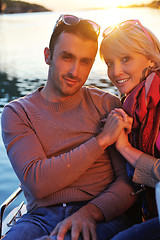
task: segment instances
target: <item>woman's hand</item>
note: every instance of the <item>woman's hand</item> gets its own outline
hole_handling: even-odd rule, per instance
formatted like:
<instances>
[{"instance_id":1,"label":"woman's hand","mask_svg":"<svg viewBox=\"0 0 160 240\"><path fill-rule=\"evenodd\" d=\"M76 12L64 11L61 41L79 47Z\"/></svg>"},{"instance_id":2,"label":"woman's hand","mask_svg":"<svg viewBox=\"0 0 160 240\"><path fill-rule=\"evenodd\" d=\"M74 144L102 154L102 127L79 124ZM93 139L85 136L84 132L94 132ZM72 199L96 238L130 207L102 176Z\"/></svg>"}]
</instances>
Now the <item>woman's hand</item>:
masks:
<instances>
[{"instance_id":1,"label":"woman's hand","mask_svg":"<svg viewBox=\"0 0 160 240\"><path fill-rule=\"evenodd\" d=\"M131 131L132 128L133 118L132 118L127 114L126 113L123 109L116 108L110 112L113 114L117 114L121 115L121 116L123 119L123 121L128 123L127 127L129 127L124 129L121 132L121 133L118 138L115 144L116 148L119 152L123 152L126 147L130 147L131 145L128 139L128 135Z\"/></svg>"},{"instance_id":2,"label":"woman's hand","mask_svg":"<svg viewBox=\"0 0 160 240\"><path fill-rule=\"evenodd\" d=\"M125 149L124 148L131 146L130 142L128 140L128 135L124 129L119 136L115 144L116 148L119 152L121 152Z\"/></svg>"},{"instance_id":3,"label":"woman's hand","mask_svg":"<svg viewBox=\"0 0 160 240\"><path fill-rule=\"evenodd\" d=\"M130 132L132 128L133 119L129 116L127 115L123 109L114 109L112 112L112 114L120 114L123 119L123 121L128 123L127 127L122 130L120 134L115 143L116 148L129 163L134 167L136 166L137 161L142 153L142 152L135 148L131 145L128 139L128 135Z\"/></svg>"}]
</instances>

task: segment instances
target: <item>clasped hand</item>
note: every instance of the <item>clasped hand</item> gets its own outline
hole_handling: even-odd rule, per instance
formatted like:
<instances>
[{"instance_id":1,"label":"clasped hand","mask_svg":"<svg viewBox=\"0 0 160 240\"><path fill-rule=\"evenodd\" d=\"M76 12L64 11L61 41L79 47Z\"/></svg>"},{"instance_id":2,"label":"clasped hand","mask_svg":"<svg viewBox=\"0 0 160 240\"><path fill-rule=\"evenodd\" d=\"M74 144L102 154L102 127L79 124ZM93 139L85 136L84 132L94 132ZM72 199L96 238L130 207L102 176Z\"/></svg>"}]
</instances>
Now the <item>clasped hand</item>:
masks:
<instances>
[{"instance_id":1,"label":"clasped hand","mask_svg":"<svg viewBox=\"0 0 160 240\"><path fill-rule=\"evenodd\" d=\"M96 137L98 142L100 146L104 149L116 142L120 136L120 135L124 130L126 136L127 135L130 133L132 126L133 119L127 115L123 109L120 109L116 108L110 112L107 118L102 120L102 121L104 124L104 125L100 134Z\"/></svg>"},{"instance_id":2,"label":"clasped hand","mask_svg":"<svg viewBox=\"0 0 160 240\"><path fill-rule=\"evenodd\" d=\"M128 134L132 131L131 130L133 121L133 118L128 115L124 110L119 108L115 108L115 109L111 111L109 115L112 114L110 115L114 115L114 114L122 120L123 120L124 125L124 129L127 135Z\"/></svg>"}]
</instances>

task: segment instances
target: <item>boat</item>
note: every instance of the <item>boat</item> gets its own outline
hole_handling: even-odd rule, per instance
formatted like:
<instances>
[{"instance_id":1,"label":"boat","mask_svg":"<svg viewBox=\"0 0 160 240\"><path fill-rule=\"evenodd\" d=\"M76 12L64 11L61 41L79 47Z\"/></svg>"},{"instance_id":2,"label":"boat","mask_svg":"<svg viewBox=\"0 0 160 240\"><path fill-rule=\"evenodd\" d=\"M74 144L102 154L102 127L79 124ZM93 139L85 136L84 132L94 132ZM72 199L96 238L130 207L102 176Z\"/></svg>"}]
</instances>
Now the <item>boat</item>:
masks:
<instances>
[{"instance_id":1,"label":"boat","mask_svg":"<svg viewBox=\"0 0 160 240\"><path fill-rule=\"evenodd\" d=\"M15 224L21 217L21 216L27 212L26 207L26 203L23 201L8 214L4 220L3 221L4 213L7 208L14 200L18 198L22 192L22 190L19 186L5 201L1 204L0 209L1 216L0 221L0 239L2 239L8 230L15 225Z\"/></svg>"}]
</instances>

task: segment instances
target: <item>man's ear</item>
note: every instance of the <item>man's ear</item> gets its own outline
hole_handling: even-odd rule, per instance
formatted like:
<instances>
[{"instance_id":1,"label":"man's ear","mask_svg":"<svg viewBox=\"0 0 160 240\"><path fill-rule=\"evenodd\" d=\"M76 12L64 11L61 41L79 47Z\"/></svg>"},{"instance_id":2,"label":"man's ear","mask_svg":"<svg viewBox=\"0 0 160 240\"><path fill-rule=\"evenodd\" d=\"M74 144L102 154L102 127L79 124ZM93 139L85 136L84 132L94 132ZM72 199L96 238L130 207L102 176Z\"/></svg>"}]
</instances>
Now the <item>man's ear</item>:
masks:
<instances>
[{"instance_id":1,"label":"man's ear","mask_svg":"<svg viewBox=\"0 0 160 240\"><path fill-rule=\"evenodd\" d=\"M44 50L44 55L46 64L50 65L50 52L49 48L46 47Z\"/></svg>"}]
</instances>

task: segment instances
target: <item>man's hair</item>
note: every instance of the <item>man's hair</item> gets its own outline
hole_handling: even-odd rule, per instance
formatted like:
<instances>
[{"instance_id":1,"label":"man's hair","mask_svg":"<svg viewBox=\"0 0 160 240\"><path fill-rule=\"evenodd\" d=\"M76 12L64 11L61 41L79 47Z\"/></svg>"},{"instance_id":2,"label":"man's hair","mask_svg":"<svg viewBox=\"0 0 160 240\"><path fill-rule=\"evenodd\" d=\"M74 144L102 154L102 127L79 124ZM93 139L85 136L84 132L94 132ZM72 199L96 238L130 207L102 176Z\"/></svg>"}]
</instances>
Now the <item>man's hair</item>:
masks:
<instances>
[{"instance_id":1,"label":"man's hair","mask_svg":"<svg viewBox=\"0 0 160 240\"><path fill-rule=\"evenodd\" d=\"M51 59L53 54L54 48L57 42L59 37L63 32L70 33L74 34L82 38L94 41L95 42L98 44L98 36L93 27L87 20L79 20L81 21L77 24L73 25L67 25L61 21L57 26L51 36L50 43L49 41L49 46L51 57Z\"/></svg>"}]
</instances>

